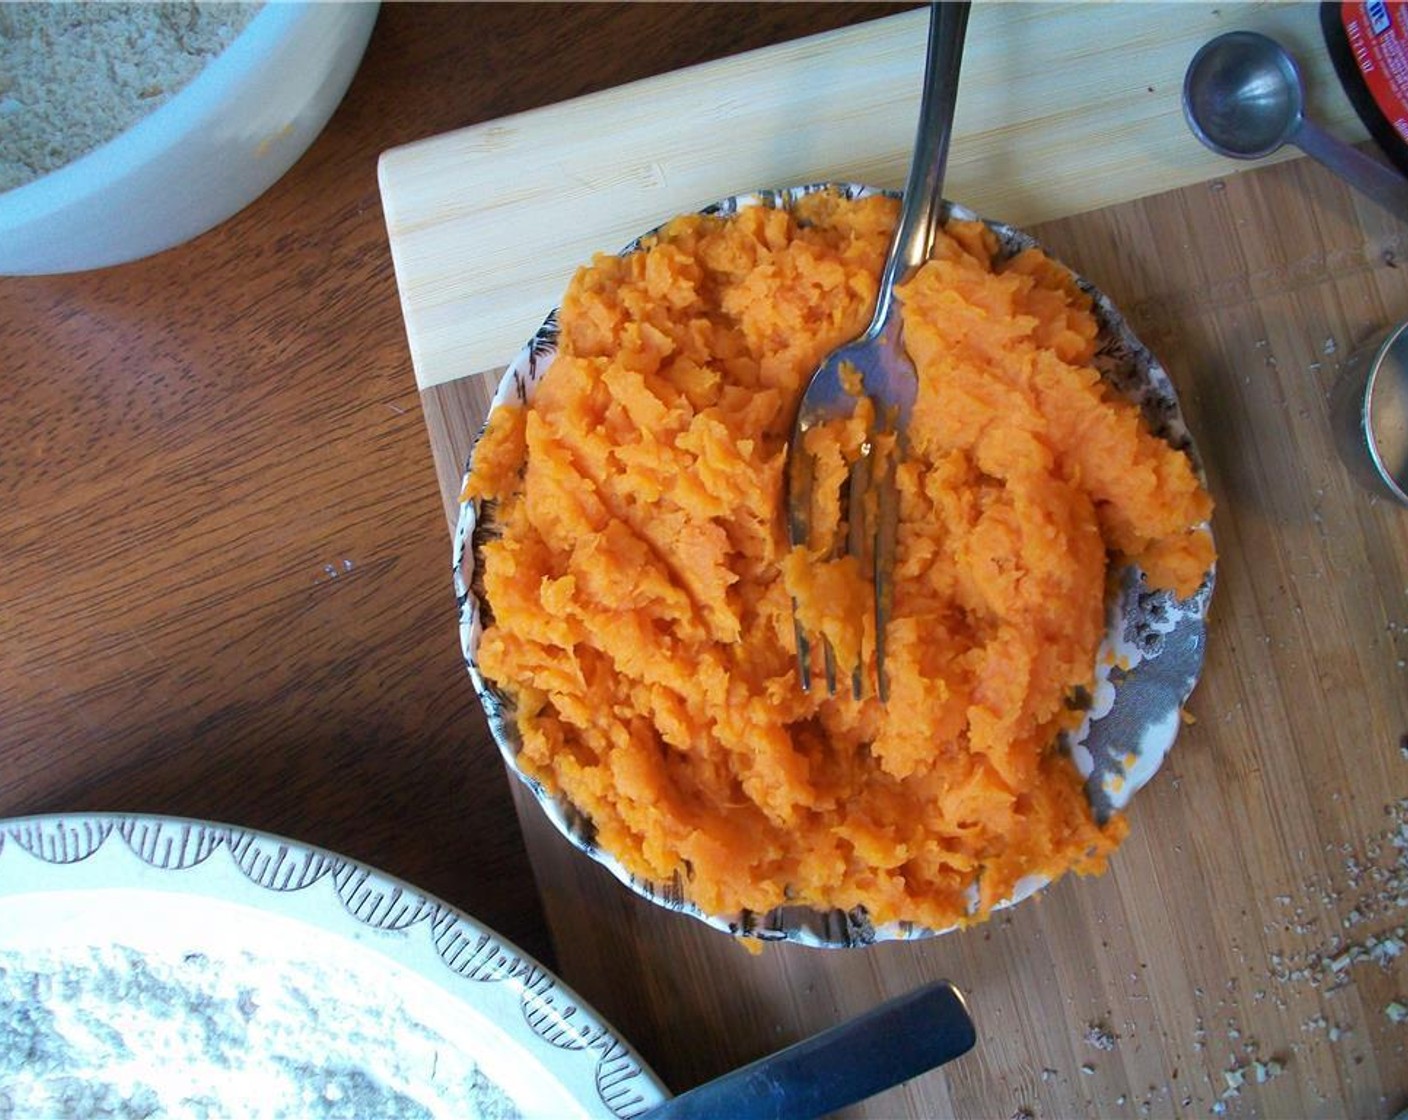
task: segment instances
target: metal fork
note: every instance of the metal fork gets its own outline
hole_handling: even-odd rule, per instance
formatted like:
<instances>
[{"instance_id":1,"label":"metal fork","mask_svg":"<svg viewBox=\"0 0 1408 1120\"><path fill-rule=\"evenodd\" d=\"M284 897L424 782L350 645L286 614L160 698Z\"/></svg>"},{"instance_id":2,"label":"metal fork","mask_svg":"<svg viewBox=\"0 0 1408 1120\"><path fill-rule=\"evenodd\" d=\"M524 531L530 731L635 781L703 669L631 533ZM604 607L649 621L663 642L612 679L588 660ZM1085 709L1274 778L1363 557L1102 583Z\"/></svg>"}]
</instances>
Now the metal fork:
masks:
<instances>
[{"instance_id":1,"label":"metal fork","mask_svg":"<svg viewBox=\"0 0 1408 1120\"><path fill-rule=\"evenodd\" d=\"M942 221L942 193L963 46L970 6L967 2L931 2L926 65L915 146L900 215L880 278L876 308L868 329L858 338L832 352L815 371L802 397L789 444L786 472L789 539L792 545L811 548L811 514L814 466L803 445L806 433L814 426L851 417L858 399L844 384L847 367L859 375L862 392L875 403L876 426L850 473L846 540L832 542L830 555L856 555L872 574L875 623L876 692L883 703L888 699L889 684L885 666L885 630L892 609L894 552L898 514L894 470L917 391L915 370L903 347L901 314L892 290L927 259ZM799 679L804 691L811 689L811 644L793 605ZM823 638L827 692L836 693L836 664L831 644ZM853 697L861 698L863 669L858 663L851 672ZM881 447L894 447L891 453L878 455Z\"/></svg>"}]
</instances>

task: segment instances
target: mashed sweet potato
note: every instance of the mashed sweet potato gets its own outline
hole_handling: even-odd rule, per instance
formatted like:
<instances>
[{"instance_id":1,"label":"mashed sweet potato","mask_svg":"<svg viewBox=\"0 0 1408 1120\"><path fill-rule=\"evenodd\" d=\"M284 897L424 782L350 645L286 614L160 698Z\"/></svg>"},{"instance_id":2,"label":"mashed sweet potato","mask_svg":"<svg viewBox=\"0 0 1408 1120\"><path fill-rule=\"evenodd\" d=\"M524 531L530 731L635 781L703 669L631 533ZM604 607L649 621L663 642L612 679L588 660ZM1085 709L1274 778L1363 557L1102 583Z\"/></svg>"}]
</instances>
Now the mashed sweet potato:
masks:
<instances>
[{"instance_id":1,"label":"mashed sweet potato","mask_svg":"<svg viewBox=\"0 0 1408 1120\"><path fill-rule=\"evenodd\" d=\"M887 631L890 702L798 688L791 599L813 624L854 620L858 574L788 550L780 505L787 436L803 385L824 355L865 328L897 208L891 199L809 195L792 212L756 207L727 218L683 216L627 257L601 255L575 276L562 304L560 351L529 406L496 409L475 454L465 496L495 500L495 537L482 546L483 590L492 613L479 650L480 670L515 701L521 767L589 816L598 842L635 875L662 882L678 875L688 897L709 914L762 911L784 903L866 910L876 923L906 919L936 929L981 919L1025 877L1098 872L1127 829L1122 818L1095 823L1074 766L1055 744L1078 717L1072 698L1092 683L1111 563L1137 559L1153 584L1192 594L1214 558L1204 524L1212 508L1186 457L1148 433L1137 410L1109 393L1091 364L1096 327L1088 302L1065 271L1036 250L995 264L996 240L982 224L950 223L929 263L902 290L906 338L921 379L906 454L897 470L900 512L894 615ZM873 659L873 633L858 638L863 656Z\"/></svg>"}]
</instances>

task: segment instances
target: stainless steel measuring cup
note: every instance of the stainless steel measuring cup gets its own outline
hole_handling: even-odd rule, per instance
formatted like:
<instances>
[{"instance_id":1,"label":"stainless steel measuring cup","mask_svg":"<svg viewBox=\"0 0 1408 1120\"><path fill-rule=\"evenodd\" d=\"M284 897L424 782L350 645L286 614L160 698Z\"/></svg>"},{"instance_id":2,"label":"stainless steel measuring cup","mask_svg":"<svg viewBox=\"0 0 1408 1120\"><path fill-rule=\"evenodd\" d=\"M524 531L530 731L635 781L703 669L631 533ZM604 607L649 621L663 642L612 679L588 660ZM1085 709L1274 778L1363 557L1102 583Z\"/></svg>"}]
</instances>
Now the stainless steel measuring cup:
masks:
<instances>
[{"instance_id":1,"label":"stainless steel measuring cup","mask_svg":"<svg viewBox=\"0 0 1408 1120\"><path fill-rule=\"evenodd\" d=\"M1351 354L1332 392L1331 411L1337 447L1341 456L1355 478L1367 488L1408 506L1408 322L1400 322L1379 332Z\"/></svg>"}]
</instances>

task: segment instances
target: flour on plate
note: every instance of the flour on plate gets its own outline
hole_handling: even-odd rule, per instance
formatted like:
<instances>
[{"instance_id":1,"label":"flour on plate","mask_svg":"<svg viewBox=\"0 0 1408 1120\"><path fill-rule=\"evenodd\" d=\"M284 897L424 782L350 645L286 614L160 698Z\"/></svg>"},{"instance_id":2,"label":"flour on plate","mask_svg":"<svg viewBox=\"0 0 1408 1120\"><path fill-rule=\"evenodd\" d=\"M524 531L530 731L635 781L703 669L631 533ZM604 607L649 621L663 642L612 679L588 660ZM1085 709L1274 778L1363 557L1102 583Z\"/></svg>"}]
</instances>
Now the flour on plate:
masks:
<instances>
[{"instance_id":1,"label":"flour on plate","mask_svg":"<svg viewBox=\"0 0 1408 1120\"><path fill-rule=\"evenodd\" d=\"M394 992L311 959L277 959L244 951L226 960L198 952L164 953L110 944L99 949L0 949L0 1120L38 1120L275 1118L408 1120L479 1117L502 1120L520 1115L512 1101L457 1047L416 1017Z\"/></svg>"}]
</instances>

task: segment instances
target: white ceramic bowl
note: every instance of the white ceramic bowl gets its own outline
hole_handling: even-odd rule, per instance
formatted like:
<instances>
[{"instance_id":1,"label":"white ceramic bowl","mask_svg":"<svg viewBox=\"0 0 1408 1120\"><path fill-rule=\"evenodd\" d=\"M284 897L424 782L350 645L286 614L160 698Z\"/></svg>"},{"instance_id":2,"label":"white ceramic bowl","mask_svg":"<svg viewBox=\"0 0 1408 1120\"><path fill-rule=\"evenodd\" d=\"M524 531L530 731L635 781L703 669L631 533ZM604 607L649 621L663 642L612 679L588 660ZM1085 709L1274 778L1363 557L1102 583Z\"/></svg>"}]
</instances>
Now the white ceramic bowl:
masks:
<instances>
[{"instance_id":1,"label":"white ceramic bowl","mask_svg":"<svg viewBox=\"0 0 1408 1120\"><path fill-rule=\"evenodd\" d=\"M67 165L0 195L0 275L30 275L80 271L134 260L187 241L236 213L270 187L308 149L346 92L365 50L379 7L374 2L300 3L271 0L254 16L241 34L174 97L114 138Z\"/></svg>"}]
</instances>

